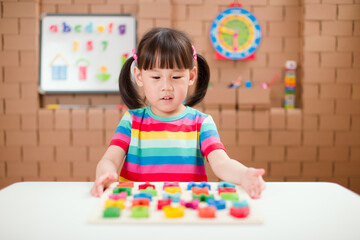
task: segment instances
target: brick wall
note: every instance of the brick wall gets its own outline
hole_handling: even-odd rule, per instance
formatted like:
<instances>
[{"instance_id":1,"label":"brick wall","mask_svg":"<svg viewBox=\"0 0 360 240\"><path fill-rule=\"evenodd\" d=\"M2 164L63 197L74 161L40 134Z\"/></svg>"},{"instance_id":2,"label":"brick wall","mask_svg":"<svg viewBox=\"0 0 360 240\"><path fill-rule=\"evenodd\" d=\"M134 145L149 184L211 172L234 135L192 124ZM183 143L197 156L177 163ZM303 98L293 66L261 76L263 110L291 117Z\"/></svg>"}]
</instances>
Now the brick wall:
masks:
<instances>
[{"instance_id":1,"label":"brick wall","mask_svg":"<svg viewBox=\"0 0 360 240\"><path fill-rule=\"evenodd\" d=\"M138 39L151 27L171 27L185 31L190 35L198 52L204 55L210 64L212 89L203 103L199 104L197 108L211 114L216 122L222 139L230 156L249 166L266 168L266 181L329 181L336 182L360 193L360 0L242 0L242 5L257 16L263 31L263 39L254 61L222 61L213 59L214 52L208 38L209 25L216 14L227 7L231 0L29 0L8 0L0 4L0 157L0 188L18 181L93 181L96 163L101 158L121 116L121 111L110 109L45 110L42 106L49 103L98 104L119 103L120 99L118 95L61 95L41 96L37 93L39 36L39 22L41 13L125 13L136 14L138 23ZM270 106L261 106L254 109L241 107L241 93L223 88L240 75L245 79L252 79L255 84L270 80L276 74L280 79L271 87ZM282 107L284 83L284 62L291 59L299 63L298 78L298 109L285 111ZM211 180L217 179L206 166ZM222 92L219 101L213 96Z\"/></svg>"}]
</instances>

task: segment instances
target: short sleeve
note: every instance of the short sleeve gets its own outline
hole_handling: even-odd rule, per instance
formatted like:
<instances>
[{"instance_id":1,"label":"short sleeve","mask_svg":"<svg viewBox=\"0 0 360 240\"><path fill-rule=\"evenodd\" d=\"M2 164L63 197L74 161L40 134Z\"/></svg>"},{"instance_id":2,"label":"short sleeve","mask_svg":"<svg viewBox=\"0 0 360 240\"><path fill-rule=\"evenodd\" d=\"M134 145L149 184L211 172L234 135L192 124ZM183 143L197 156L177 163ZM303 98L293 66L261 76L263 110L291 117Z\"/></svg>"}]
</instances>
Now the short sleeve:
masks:
<instances>
[{"instance_id":1,"label":"short sleeve","mask_svg":"<svg viewBox=\"0 0 360 240\"><path fill-rule=\"evenodd\" d=\"M219 135L215 124L211 116L209 114L204 120L201 126L200 131L199 137L201 153L207 158L208 154L215 150L219 149L223 149L225 152L225 148L223 144L221 143Z\"/></svg>"},{"instance_id":2,"label":"short sleeve","mask_svg":"<svg viewBox=\"0 0 360 240\"><path fill-rule=\"evenodd\" d=\"M109 146L114 145L121 147L126 153L128 150L131 138L132 119L132 115L131 115L128 110L123 116L118 126L117 127Z\"/></svg>"}]
</instances>

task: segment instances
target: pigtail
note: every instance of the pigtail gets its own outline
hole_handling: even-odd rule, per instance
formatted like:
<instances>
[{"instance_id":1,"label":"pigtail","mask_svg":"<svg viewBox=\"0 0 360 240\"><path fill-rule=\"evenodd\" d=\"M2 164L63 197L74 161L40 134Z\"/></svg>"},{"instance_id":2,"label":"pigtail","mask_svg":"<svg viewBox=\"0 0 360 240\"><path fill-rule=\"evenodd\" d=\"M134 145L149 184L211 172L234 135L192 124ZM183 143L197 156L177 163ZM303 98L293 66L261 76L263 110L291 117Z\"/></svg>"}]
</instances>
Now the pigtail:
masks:
<instances>
[{"instance_id":1,"label":"pigtail","mask_svg":"<svg viewBox=\"0 0 360 240\"><path fill-rule=\"evenodd\" d=\"M131 78L131 66L135 58L131 57L126 60L126 61L123 66L120 73L119 80L119 87L120 95L122 99L125 104L129 109L133 109L142 107L142 101L134 83Z\"/></svg>"},{"instance_id":2,"label":"pigtail","mask_svg":"<svg viewBox=\"0 0 360 240\"><path fill-rule=\"evenodd\" d=\"M210 70L207 62L204 57L199 54L197 54L198 74L194 94L189 97L186 102L186 105L191 107L201 102L205 96L207 91L210 78Z\"/></svg>"}]
</instances>

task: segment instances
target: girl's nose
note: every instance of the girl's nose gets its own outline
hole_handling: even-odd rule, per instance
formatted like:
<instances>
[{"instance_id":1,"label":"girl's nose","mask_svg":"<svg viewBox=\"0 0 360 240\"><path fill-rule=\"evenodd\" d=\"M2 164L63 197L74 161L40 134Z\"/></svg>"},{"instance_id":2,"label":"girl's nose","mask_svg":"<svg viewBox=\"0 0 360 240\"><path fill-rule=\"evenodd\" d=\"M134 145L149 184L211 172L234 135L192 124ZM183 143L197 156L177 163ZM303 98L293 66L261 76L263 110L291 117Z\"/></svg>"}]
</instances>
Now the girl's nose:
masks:
<instances>
[{"instance_id":1,"label":"girl's nose","mask_svg":"<svg viewBox=\"0 0 360 240\"><path fill-rule=\"evenodd\" d=\"M173 90L173 87L170 80L168 79L164 79L162 89L162 91L166 91Z\"/></svg>"}]
</instances>

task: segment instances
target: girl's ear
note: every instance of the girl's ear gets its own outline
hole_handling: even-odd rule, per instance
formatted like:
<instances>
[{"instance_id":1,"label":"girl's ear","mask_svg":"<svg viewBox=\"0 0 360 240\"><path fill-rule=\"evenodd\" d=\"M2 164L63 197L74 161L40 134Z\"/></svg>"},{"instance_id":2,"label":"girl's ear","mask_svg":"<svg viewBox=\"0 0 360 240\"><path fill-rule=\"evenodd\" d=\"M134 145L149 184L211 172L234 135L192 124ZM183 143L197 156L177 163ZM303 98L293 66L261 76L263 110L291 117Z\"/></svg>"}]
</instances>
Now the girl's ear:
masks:
<instances>
[{"instance_id":1,"label":"girl's ear","mask_svg":"<svg viewBox=\"0 0 360 240\"><path fill-rule=\"evenodd\" d=\"M191 70L190 71L189 86L192 86L194 84L197 74L197 68L195 67Z\"/></svg>"},{"instance_id":2,"label":"girl's ear","mask_svg":"<svg viewBox=\"0 0 360 240\"><path fill-rule=\"evenodd\" d=\"M139 87L142 87L143 85L142 76L141 78L141 73L140 69L138 69L135 65L134 70L134 74L136 82Z\"/></svg>"}]
</instances>

